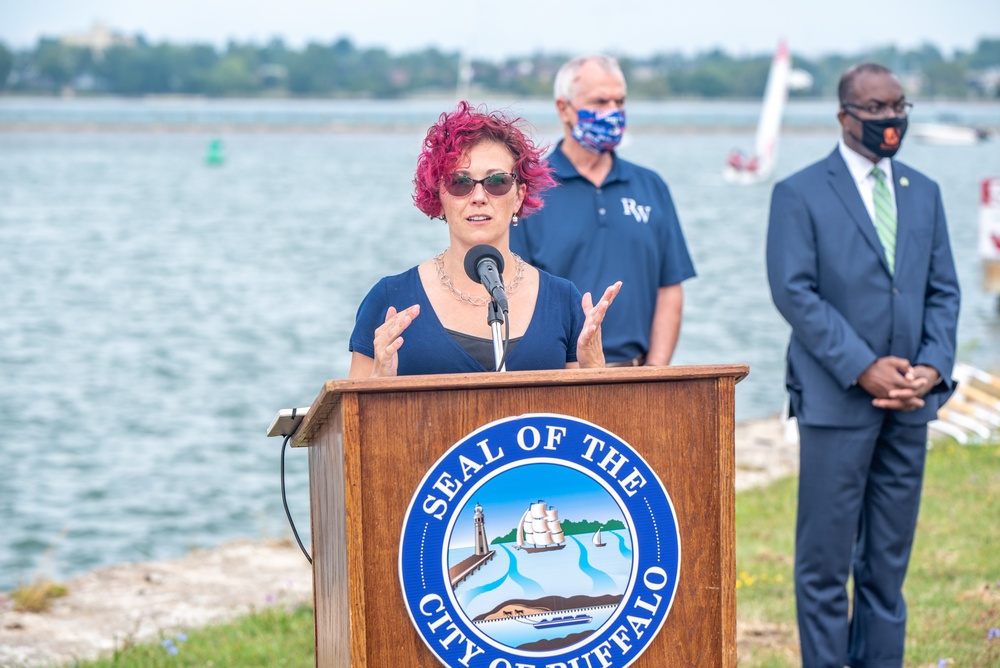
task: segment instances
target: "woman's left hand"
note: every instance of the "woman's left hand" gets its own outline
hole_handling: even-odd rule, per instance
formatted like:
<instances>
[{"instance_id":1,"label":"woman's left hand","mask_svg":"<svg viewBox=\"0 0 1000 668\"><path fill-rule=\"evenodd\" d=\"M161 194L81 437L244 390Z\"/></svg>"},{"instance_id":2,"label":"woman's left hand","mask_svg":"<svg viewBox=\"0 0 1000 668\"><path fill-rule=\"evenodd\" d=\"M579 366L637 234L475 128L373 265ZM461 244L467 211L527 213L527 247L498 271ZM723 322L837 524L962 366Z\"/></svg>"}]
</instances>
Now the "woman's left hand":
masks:
<instances>
[{"instance_id":1,"label":"woman's left hand","mask_svg":"<svg viewBox=\"0 0 1000 668\"><path fill-rule=\"evenodd\" d=\"M606 289L600 301L594 306L590 292L583 294L582 305L586 319L577 344L577 358L581 368L597 368L606 366L603 350L601 332L601 325L608 309L620 290L623 282L619 281Z\"/></svg>"}]
</instances>

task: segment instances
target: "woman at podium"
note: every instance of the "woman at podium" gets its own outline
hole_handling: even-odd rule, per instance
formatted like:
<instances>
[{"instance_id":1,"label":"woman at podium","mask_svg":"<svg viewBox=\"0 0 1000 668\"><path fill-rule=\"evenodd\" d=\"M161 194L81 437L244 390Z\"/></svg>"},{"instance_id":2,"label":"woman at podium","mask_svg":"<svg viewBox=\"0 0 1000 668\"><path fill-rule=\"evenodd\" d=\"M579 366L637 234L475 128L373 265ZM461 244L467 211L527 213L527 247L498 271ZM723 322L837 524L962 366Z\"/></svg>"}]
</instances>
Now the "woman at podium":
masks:
<instances>
[{"instance_id":1,"label":"woman at podium","mask_svg":"<svg viewBox=\"0 0 1000 668\"><path fill-rule=\"evenodd\" d=\"M440 254L400 274L382 278L361 302L350 342L352 356L349 377L478 372L498 369L531 370L604 366L600 327L606 312L622 284L611 285L595 305L589 292L582 296L572 283L530 266L509 249L509 227L542 206L540 193L555 184L539 147L521 130L523 120L474 108L462 101L453 112L444 113L428 130L416 167L414 200L418 209L433 219L442 219L448 228L448 244ZM502 317L506 346L500 366L496 314L504 301L508 311Z\"/></svg>"}]
</instances>

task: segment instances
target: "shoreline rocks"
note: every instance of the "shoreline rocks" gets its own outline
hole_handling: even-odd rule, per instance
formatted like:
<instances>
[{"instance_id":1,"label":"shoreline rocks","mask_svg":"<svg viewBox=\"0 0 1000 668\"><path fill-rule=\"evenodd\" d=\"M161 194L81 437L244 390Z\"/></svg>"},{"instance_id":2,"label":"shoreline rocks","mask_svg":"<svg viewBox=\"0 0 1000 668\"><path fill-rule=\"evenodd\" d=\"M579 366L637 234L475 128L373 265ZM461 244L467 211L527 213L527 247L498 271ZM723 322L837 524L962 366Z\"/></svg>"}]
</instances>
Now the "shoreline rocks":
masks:
<instances>
[{"instance_id":1,"label":"shoreline rocks","mask_svg":"<svg viewBox=\"0 0 1000 668\"><path fill-rule=\"evenodd\" d=\"M15 668L59 664L106 655L126 645L157 640L163 635L223 622L265 607L279 605L291 607L312 601L311 567L293 541L246 541L231 542L211 549L197 550L176 560L115 565L80 575L65 582L70 594L53 601L50 611L38 614L15 612L9 596L0 592L0 666ZM798 471L797 435L778 417L743 422L736 426L736 491L764 485Z\"/></svg>"}]
</instances>

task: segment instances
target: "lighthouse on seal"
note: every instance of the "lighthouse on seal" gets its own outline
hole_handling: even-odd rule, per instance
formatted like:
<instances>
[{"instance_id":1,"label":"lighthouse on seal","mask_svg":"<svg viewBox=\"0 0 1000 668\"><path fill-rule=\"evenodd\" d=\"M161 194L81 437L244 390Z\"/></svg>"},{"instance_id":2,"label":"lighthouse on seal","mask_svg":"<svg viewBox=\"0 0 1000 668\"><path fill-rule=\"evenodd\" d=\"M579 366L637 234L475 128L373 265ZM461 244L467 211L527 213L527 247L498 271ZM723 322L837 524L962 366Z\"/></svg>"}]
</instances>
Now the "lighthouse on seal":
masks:
<instances>
[{"instance_id":1,"label":"lighthouse on seal","mask_svg":"<svg viewBox=\"0 0 1000 668\"><path fill-rule=\"evenodd\" d=\"M489 548L485 530L484 516L482 507L478 502L475 507L474 521L475 527L475 555L484 555L489 552Z\"/></svg>"}]
</instances>

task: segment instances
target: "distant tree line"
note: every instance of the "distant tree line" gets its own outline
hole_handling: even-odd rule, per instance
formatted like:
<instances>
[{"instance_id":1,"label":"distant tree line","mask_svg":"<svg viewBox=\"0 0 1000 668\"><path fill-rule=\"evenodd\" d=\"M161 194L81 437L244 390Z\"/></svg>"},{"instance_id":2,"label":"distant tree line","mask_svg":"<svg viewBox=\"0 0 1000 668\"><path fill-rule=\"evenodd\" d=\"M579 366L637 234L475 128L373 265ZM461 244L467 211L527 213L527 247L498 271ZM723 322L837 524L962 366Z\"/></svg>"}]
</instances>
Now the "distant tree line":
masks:
<instances>
[{"instance_id":1,"label":"distant tree line","mask_svg":"<svg viewBox=\"0 0 1000 668\"><path fill-rule=\"evenodd\" d=\"M613 519L603 522L584 520L579 521L567 520L564 519L560 522L564 535L594 534L599 529L603 529L606 531L613 531L625 529L624 523L617 519ZM499 544L516 542L517 527L516 526L503 536L498 536L491 541L491 544Z\"/></svg>"},{"instance_id":2,"label":"distant tree line","mask_svg":"<svg viewBox=\"0 0 1000 668\"><path fill-rule=\"evenodd\" d=\"M41 39L33 49L12 51L0 43L0 91L9 94L57 94L69 92L92 95L166 95L373 98L385 99L456 92L460 70L471 71L471 88L520 98L550 97L554 73L569 56L565 54L537 54L494 62L479 59L463 65L459 53L430 48L396 56L381 48L359 48L344 37L328 44L312 43L296 51L277 38L263 46L230 42L223 50L207 44L150 43L140 36L129 44L97 49L50 38ZM793 66L812 75L812 87L792 92L795 97L834 96L837 79L849 65L863 61L879 62L899 73L909 91L922 97L989 98L1000 97L1000 39L982 39L971 52L958 51L948 58L932 45L904 51L891 46L852 55L829 55L813 59L793 55ZM632 99L701 98L754 98L762 96L772 54L736 57L717 49L688 57L675 52L644 58L621 57Z\"/></svg>"}]
</instances>

